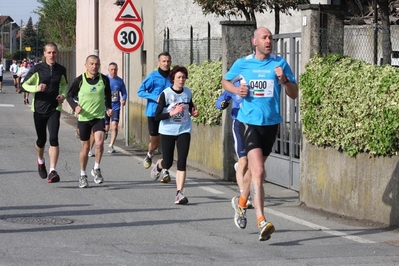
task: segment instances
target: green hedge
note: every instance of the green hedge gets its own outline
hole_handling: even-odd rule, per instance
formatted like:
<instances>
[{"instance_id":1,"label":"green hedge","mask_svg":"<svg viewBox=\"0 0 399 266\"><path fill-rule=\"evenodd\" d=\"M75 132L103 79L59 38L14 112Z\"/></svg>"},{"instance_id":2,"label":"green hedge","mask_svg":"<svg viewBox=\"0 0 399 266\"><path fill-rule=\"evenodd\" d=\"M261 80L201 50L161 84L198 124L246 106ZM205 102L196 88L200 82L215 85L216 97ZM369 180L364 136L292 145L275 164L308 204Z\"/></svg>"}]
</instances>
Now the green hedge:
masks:
<instances>
[{"instance_id":1,"label":"green hedge","mask_svg":"<svg viewBox=\"0 0 399 266\"><path fill-rule=\"evenodd\" d=\"M361 152L368 153L372 155L393 155L397 153L399 141L398 137L399 119L399 70L391 66L377 66L368 64L362 61L353 59L345 56L333 54L325 57L314 56L306 66L306 71L300 76L299 85L301 93L300 107L304 134L308 142L321 147L331 146L340 151L344 151L352 157Z\"/></svg>"},{"instance_id":2,"label":"green hedge","mask_svg":"<svg viewBox=\"0 0 399 266\"><path fill-rule=\"evenodd\" d=\"M186 66L188 73L188 78L185 85L191 89L193 93L193 101L196 107L199 111L199 116L195 118L193 116L193 122L198 124L215 125L221 124L222 112L215 107L216 100L221 94L222 90L221 86L222 72L222 62L220 61L210 62L206 61L201 65L190 65Z\"/></svg>"}]
</instances>

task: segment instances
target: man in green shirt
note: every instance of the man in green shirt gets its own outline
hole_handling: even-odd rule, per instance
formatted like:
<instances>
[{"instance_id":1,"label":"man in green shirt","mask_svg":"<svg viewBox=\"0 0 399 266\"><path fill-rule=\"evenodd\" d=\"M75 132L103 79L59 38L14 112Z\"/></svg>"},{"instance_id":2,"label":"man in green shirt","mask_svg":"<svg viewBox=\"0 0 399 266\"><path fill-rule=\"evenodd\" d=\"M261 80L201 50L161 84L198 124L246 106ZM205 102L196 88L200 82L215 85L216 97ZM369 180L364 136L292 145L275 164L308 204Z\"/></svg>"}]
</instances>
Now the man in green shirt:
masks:
<instances>
[{"instance_id":1,"label":"man in green shirt","mask_svg":"<svg viewBox=\"0 0 399 266\"><path fill-rule=\"evenodd\" d=\"M89 55L86 60L85 66L87 70L85 73L79 76L73 81L71 86L67 95L67 101L78 116L78 126L81 143L81 151L79 157L81 170L80 174L79 183L79 188L87 188L88 186L86 171L90 146L90 136L93 131L95 142L95 165L91 171L95 184L101 184L104 180L100 168L100 164L104 149L105 115L104 109L107 115L112 117L111 95L110 82L108 77L98 72L101 65L99 57L95 55ZM74 98L79 100L75 102Z\"/></svg>"}]
</instances>

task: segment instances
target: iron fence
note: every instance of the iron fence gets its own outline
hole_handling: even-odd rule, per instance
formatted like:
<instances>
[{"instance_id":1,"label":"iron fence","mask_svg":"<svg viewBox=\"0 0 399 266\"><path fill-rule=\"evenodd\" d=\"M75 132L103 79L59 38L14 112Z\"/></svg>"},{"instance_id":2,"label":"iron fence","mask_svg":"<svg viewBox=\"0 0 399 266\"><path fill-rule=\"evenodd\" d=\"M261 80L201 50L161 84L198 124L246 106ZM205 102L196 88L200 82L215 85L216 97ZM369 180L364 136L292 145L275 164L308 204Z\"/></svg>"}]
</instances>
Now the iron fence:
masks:
<instances>
[{"instance_id":1,"label":"iron fence","mask_svg":"<svg viewBox=\"0 0 399 266\"><path fill-rule=\"evenodd\" d=\"M193 38L194 34L192 25L190 28L190 34L189 38L175 39L170 39L169 34L169 30L170 29L166 28L164 33L163 50L168 51L171 55L173 59L173 64L184 65L194 64L201 65L205 60L212 61L221 60L222 44L222 38L218 37L211 37L211 27L208 22L208 32L207 37L203 38Z\"/></svg>"}]
</instances>

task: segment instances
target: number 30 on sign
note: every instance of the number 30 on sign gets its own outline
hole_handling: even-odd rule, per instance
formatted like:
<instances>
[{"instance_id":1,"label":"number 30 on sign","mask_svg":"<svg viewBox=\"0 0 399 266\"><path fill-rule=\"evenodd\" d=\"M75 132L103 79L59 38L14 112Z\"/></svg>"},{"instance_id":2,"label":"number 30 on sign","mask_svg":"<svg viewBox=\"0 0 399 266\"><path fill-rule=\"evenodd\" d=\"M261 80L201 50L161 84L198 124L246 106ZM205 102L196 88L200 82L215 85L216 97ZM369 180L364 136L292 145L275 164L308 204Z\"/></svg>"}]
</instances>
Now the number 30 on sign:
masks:
<instances>
[{"instance_id":1,"label":"number 30 on sign","mask_svg":"<svg viewBox=\"0 0 399 266\"><path fill-rule=\"evenodd\" d=\"M129 53L134 51L138 49L142 44L143 40L143 34L141 30L137 25L130 23L126 23L121 25L115 30L114 37L114 41L117 47L123 52Z\"/></svg>"}]
</instances>

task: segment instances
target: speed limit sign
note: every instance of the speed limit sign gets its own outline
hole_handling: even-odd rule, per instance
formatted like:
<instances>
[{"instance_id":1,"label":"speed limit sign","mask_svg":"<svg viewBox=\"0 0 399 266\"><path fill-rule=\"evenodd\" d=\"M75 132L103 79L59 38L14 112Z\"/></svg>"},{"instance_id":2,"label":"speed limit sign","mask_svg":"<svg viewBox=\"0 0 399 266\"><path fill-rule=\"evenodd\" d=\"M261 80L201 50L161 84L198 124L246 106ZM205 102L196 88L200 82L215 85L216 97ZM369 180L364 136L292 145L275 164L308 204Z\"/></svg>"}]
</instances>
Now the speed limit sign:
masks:
<instances>
[{"instance_id":1,"label":"speed limit sign","mask_svg":"<svg viewBox=\"0 0 399 266\"><path fill-rule=\"evenodd\" d=\"M134 51L138 49L142 44L143 40L143 34L141 30L137 25L130 23L126 23L121 25L115 30L114 37L114 41L117 47L123 52L129 53Z\"/></svg>"}]
</instances>

